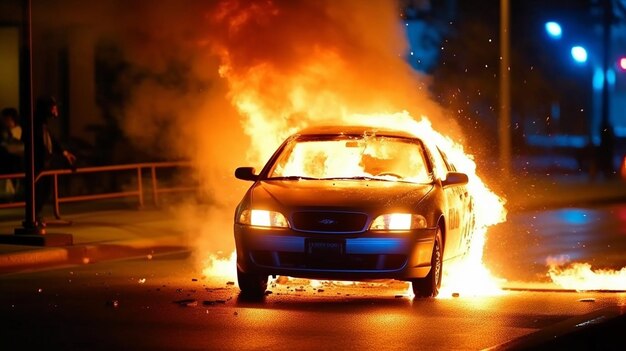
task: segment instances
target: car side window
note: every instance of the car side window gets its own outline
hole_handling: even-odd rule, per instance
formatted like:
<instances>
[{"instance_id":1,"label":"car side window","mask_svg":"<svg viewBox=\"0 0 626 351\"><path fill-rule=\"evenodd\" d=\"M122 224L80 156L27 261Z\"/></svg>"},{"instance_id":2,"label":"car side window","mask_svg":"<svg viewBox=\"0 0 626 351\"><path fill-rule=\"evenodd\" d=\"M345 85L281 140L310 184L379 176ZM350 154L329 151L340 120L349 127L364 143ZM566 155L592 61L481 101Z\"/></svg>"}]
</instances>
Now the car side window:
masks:
<instances>
[{"instance_id":1,"label":"car side window","mask_svg":"<svg viewBox=\"0 0 626 351\"><path fill-rule=\"evenodd\" d=\"M438 147L437 148L437 149L445 165L446 169L450 172L455 172L457 171L455 166L449 162L446 154Z\"/></svg>"}]
</instances>

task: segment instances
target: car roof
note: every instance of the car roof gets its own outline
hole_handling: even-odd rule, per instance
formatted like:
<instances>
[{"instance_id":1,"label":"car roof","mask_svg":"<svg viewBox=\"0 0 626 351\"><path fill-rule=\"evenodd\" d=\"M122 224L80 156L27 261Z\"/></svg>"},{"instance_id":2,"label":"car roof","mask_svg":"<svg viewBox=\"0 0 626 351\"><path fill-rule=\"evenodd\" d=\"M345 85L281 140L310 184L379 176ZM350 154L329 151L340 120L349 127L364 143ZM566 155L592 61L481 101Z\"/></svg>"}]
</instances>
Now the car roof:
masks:
<instances>
[{"instance_id":1,"label":"car roof","mask_svg":"<svg viewBox=\"0 0 626 351\"><path fill-rule=\"evenodd\" d=\"M381 136L398 137L416 139L418 139L418 137L410 133L403 131L379 127L353 125L327 125L323 126L318 126L306 128L298 132L297 135L303 136L312 135L355 135L373 134Z\"/></svg>"}]
</instances>

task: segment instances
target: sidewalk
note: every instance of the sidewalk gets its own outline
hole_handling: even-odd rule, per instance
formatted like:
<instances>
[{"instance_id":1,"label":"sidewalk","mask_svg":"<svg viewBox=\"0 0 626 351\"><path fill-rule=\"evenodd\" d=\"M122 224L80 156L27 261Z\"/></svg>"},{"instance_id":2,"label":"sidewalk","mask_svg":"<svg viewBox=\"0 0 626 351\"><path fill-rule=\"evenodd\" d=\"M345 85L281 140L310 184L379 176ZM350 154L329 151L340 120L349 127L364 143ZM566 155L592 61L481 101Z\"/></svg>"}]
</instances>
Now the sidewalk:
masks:
<instances>
[{"instance_id":1,"label":"sidewalk","mask_svg":"<svg viewBox=\"0 0 626 351\"><path fill-rule=\"evenodd\" d=\"M141 257L151 258L153 254L185 250L187 249L184 233L176 224L177 220L165 210L153 210L120 209L113 210L79 213L64 215L63 219L71 221L70 225L59 225L51 224L45 229L49 233L69 233L73 235L74 245L63 247L43 247L0 244L0 274L44 267L91 263L100 261L124 258ZM12 234L15 228L21 227L21 219L16 219L14 214L8 215L5 212L0 221L0 234Z\"/></svg>"}]
</instances>

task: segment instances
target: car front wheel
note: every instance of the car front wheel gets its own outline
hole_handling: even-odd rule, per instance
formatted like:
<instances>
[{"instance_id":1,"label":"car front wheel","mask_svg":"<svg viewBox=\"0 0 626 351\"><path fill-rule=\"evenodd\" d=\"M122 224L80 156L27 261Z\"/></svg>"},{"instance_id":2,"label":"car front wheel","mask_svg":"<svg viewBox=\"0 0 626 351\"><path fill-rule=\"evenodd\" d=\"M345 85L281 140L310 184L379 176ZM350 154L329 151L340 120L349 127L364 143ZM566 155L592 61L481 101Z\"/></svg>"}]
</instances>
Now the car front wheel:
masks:
<instances>
[{"instance_id":1,"label":"car front wheel","mask_svg":"<svg viewBox=\"0 0 626 351\"><path fill-rule=\"evenodd\" d=\"M239 287L243 296L251 298L262 298L264 295L267 288L267 284L268 276L263 276L255 274L242 272L237 268L237 276Z\"/></svg>"},{"instance_id":2,"label":"car front wheel","mask_svg":"<svg viewBox=\"0 0 626 351\"><path fill-rule=\"evenodd\" d=\"M431 269L427 276L423 278L412 280L412 286L413 292L416 298L435 297L438 295L441 284L442 271L443 251L441 229L438 229L435 239L431 260Z\"/></svg>"}]
</instances>

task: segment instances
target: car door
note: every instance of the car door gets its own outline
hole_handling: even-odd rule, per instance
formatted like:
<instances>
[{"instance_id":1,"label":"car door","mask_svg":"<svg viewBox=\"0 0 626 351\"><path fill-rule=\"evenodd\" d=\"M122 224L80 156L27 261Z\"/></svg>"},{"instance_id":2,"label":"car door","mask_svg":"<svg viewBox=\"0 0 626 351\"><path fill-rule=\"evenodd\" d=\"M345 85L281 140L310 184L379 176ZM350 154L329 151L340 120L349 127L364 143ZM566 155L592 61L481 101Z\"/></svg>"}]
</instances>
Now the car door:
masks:
<instances>
[{"instance_id":1,"label":"car door","mask_svg":"<svg viewBox=\"0 0 626 351\"><path fill-rule=\"evenodd\" d=\"M446 225L446 244L443 258L447 259L464 254L468 248L469 242L469 237L466 224L467 220L467 210L468 193L465 185L451 185L443 188L445 203L444 209ZM439 173L443 180L445 180L445 175L449 172L457 172L456 168L449 162L445 153L438 148L433 155L435 166L441 170Z\"/></svg>"},{"instance_id":2,"label":"car door","mask_svg":"<svg viewBox=\"0 0 626 351\"><path fill-rule=\"evenodd\" d=\"M448 212L450 227L456 236L458 234L456 249L457 254L464 254L469 250L469 246L471 242L471 237L473 230L473 217L472 200L466 185L458 185L445 187L444 192L448 201ZM447 156L442 150L438 148L438 153L445 167L448 172L458 172L455 166L449 161Z\"/></svg>"}]
</instances>

